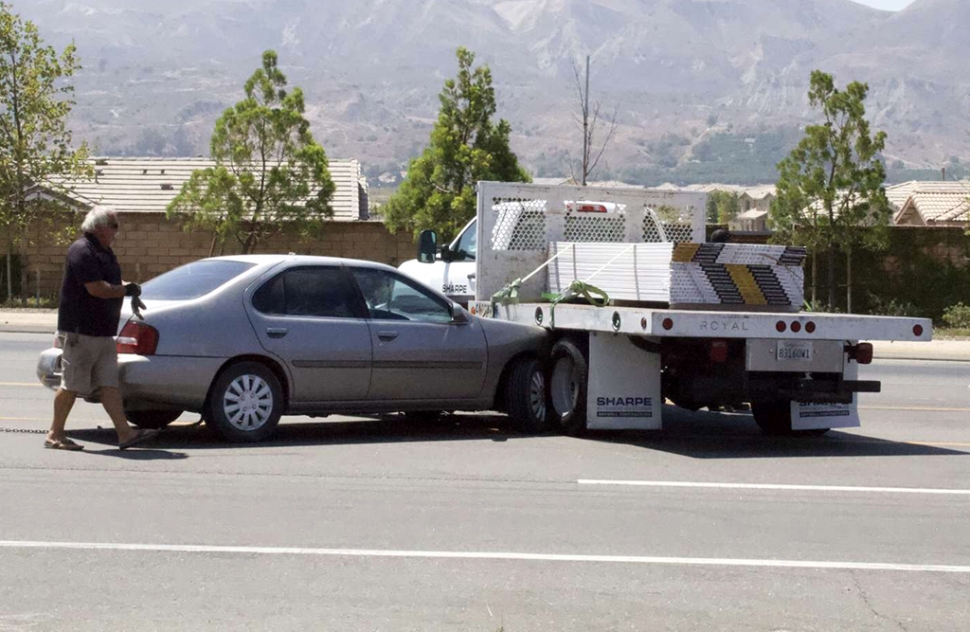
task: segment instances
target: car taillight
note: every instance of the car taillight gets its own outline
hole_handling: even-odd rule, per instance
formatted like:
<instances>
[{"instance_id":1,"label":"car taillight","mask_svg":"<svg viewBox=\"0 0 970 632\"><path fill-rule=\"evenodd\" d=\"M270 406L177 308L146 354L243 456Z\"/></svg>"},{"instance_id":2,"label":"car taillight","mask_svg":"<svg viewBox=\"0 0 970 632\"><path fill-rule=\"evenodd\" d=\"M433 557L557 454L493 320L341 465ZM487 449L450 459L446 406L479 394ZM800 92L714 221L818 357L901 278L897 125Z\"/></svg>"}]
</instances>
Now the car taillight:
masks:
<instances>
[{"instance_id":1,"label":"car taillight","mask_svg":"<svg viewBox=\"0 0 970 632\"><path fill-rule=\"evenodd\" d=\"M116 339L116 346L118 354L155 355L159 338L159 333L154 327L140 323L128 322Z\"/></svg>"}]
</instances>

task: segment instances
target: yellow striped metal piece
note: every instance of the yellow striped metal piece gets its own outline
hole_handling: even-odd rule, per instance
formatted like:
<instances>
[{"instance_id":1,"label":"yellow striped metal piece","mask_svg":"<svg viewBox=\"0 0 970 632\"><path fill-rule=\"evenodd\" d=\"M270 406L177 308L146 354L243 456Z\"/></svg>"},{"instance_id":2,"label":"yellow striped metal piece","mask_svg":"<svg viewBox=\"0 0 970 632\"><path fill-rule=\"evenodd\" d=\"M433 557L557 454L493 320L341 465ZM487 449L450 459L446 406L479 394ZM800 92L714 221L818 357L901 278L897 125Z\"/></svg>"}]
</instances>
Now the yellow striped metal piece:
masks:
<instances>
[{"instance_id":1,"label":"yellow striped metal piece","mask_svg":"<svg viewBox=\"0 0 970 632\"><path fill-rule=\"evenodd\" d=\"M753 275L746 265L729 264L724 266L747 305L768 305L767 300Z\"/></svg>"},{"instance_id":2,"label":"yellow striped metal piece","mask_svg":"<svg viewBox=\"0 0 970 632\"><path fill-rule=\"evenodd\" d=\"M697 243L676 243L672 255L672 262L687 263L691 262L701 245Z\"/></svg>"}]
</instances>

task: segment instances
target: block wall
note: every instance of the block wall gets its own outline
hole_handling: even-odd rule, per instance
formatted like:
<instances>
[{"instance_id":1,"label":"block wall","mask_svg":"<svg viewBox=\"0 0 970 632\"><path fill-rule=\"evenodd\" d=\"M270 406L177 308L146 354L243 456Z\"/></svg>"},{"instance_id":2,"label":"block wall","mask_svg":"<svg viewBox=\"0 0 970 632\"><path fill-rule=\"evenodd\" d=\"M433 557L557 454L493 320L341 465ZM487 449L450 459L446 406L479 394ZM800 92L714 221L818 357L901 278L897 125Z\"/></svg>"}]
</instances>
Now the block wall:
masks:
<instances>
[{"instance_id":1,"label":"block wall","mask_svg":"<svg viewBox=\"0 0 970 632\"><path fill-rule=\"evenodd\" d=\"M182 264L210 256L237 254L242 250L238 244L227 242L222 248L217 244L213 250L212 234L186 232L162 215L119 213L121 228L113 249L121 265L125 280L145 281ZM305 242L292 235L279 235L258 247L256 253L293 253L365 259L395 266L416 256L416 245L410 232L390 233L381 221L328 222L321 237ZM36 223L29 232L28 241L15 246L14 251L23 256L22 287L25 295L34 296L39 286L41 296L53 296L59 290L66 251L70 241L62 236L70 227L66 222L48 218ZM7 251L7 237L0 229L0 254Z\"/></svg>"}]
</instances>

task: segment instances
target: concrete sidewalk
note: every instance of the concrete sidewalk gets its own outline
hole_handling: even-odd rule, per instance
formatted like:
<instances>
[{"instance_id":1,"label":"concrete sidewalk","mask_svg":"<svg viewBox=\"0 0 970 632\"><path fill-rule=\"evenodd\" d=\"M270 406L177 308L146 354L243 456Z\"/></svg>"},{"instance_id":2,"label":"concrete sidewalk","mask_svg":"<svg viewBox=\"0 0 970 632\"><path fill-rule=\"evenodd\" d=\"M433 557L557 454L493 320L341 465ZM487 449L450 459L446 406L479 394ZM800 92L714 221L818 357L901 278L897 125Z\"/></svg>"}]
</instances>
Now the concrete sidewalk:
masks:
<instances>
[{"instance_id":1,"label":"concrete sidewalk","mask_svg":"<svg viewBox=\"0 0 970 632\"><path fill-rule=\"evenodd\" d=\"M935 340L931 342L874 342L874 354L877 359L940 360L970 362L970 340ZM57 314L56 310L32 309L0 309L0 332L40 333L53 334L56 329Z\"/></svg>"},{"instance_id":2,"label":"concrete sidewalk","mask_svg":"<svg viewBox=\"0 0 970 632\"><path fill-rule=\"evenodd\" d=\"M22 309L0 309L0 332L33 333L47 333L52 334L56 331L57 319L57 310L24 308Z\"/></svg>"}]
</instances>

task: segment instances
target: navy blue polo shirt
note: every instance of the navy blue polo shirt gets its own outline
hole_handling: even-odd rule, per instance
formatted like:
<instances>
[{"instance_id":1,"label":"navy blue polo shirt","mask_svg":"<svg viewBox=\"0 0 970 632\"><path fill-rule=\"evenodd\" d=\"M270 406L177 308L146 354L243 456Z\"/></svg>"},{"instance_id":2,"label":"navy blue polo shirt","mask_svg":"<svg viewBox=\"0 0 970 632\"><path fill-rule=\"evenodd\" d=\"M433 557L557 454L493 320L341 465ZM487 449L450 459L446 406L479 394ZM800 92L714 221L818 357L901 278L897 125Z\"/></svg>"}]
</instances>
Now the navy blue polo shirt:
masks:
<instances>
[{"instance_id":1,"label":"navy blue polo shirt","mask_svg":"<svg viewBox=\"0 0 970 632\"><path fill-rule=\"evenodd\" d=\"M118 286L122 281L120 266L111 248L104 248L92 233L87 233L71 245L68 251L60 297L58 317L58 330L62 332L77 333L93 336L116 336L124 298L101 299L91 295L85 287L86 283L101 281Z\"/></svg>"}]
</instances>

